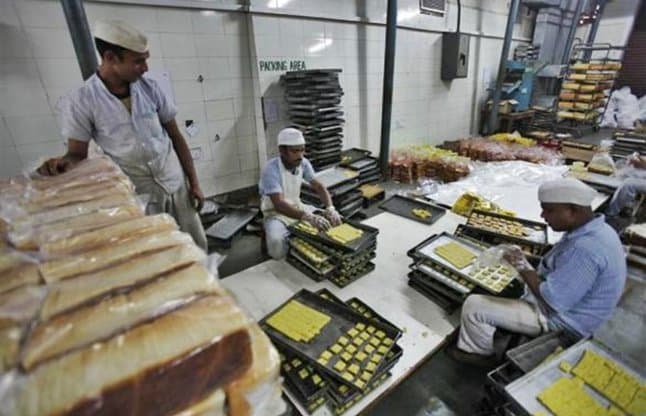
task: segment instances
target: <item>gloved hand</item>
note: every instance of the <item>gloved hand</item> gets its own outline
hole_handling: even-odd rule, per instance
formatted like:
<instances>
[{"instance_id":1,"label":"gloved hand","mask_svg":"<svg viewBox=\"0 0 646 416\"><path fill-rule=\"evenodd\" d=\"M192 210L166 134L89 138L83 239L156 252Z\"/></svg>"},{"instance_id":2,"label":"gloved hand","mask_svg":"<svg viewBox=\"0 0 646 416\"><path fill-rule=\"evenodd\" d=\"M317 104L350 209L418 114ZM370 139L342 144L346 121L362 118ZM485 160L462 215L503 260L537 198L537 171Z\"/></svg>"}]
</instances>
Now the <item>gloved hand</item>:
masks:
<instances>
[{"instance_id":1,"label":"gloved hand","mask_svg":"<svg viewBox=\"0 0 646 416\"><path fill-rule=\"evenodd\" d=\"M308 222L320 230L328 230L331 226L330 222L323 216L310 213L306 213L300 218L304 221Z\"/></svg>"},{"instance_id":2,"label":"gloved hand","mask_svg":"<svg viewBox=\"0 0 646 416\"><path fill-rule=\"evenodd\" d=\"M519 272L523 271L534 270L533 266L529 262L522 251L518 246L512 245L506 245L504 253L503 258Z\"/></svg>"},{"instance_id":3,"label":"gloved hand","mask_svg":"<svg viewBox=\"0 0 646 416\"><path fill-rule=\"evenodd\" d=\"M342 222L342 218L340 214L338 212L333 205L331 205L326 208L326 210L324 214L327 219L331 222L332 226L337 226L341 224Z\"/></svg>"}]
</instances>

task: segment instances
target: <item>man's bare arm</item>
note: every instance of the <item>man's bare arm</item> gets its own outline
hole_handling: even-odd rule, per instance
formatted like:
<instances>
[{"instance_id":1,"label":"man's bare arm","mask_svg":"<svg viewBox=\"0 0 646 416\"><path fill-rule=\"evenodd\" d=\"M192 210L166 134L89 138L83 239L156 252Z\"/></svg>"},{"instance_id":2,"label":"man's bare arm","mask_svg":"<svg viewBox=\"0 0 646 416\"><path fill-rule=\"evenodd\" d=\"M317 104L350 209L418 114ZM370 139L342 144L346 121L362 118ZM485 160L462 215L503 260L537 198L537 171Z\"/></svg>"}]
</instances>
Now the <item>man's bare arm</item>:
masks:
<instances>
[{"instance_id":1,"label":"man's bare arm","mask_svg":"<svg viewBox=\"0 0 646 416\"><path fill-rule=\"evenodd\" d=\"M305 215L305 212L295 207L291 204L286 201L285 200L282 193L277 193L269 195L275 210L279 213L291 218L300 219Z\"/></svg>"},{"instance_id":2,"label":"man's bare arm","mask_svg":"<svg viewBox=\"0 0 646 416\"><path fill-rule=\"evenodd\" d=\"M313 179L310 183L311 187L314 189L326 208L333 205L331 197L326 187L317 180Z\"/></svg>"},{"instance_id":3,"label":"man's bare arm","mask_svg":"<svg viewBox=\"0 0 646 416\"><path fill-rule=\"evenodd\" d=\"M174 148L178 156L180 163L189 183L189 192L197 202L197 209L200 210L204 201L204 196L201 190L189 147L185 139L179 129L175 120L175 119L163 124L163 126L171 139Z\"/></svg>"},{"instance_id":4,"label":"man's bare arm","mask_svg":"<svg viewBox=\"0 0 646 416\"><path fill-rule=\"evenodd\" d=\"M38 168L37 172L42 175L47 176L54 176L65 172L73 168L79 162L87 158L89 144L86 142L70 138L68 140L68 151L64 156L50 159L45 162Z\"/></svg>"}]
</instances>

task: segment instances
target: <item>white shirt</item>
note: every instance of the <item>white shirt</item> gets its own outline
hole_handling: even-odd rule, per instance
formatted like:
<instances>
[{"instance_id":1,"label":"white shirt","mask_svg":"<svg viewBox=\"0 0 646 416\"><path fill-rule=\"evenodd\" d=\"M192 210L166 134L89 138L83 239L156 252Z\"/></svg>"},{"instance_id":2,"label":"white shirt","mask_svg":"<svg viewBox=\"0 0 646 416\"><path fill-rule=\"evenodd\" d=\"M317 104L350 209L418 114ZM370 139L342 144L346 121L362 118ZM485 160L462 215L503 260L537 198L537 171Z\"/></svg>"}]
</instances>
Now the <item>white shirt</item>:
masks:
<instances>
[{"instance_id":1,"label":"white shirt","mask_svg":"<svg viewBox=\"0 0 646 416\"><path fill-rule=\"evenodd\" d=\"M173 103L169 101L155 81L143 77L130 84L130 93L132 113L129 113L124 104L110 92L99 77L95 73L86 81L84 85L66 96L60 101L59 108L63 137L88 142L92 139L115 161L130 178L135 186L137 194L154 193L155 184L160 185L169 194L177 191L184 180L183 172L171 140L161 125L175 118L177 110Z\"/></svg>"}]
</instances>

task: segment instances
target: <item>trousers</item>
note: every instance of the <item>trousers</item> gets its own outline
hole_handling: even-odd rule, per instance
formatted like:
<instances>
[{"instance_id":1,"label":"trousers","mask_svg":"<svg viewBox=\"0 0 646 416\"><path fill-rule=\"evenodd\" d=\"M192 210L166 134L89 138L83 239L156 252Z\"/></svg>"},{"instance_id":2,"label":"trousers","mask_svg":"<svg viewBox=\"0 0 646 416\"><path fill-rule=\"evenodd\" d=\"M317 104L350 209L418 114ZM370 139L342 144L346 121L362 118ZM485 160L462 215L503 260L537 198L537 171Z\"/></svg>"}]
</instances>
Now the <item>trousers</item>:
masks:
<instances>
[{"instance_id":1,"label":"trousers","mask_svg":"<svg viewBox=\"0 0 646 416\"><path fill-rule=\"evenodd\" d=\"M547 319L540 311L536 305L524 300L503 298L484 295L470 295L465 301L462 307L460 332L457 347L463 351L483 355L490 355L494 353L494 346L493 342L494 334L497 328L532 336L548 331Z\"/></svg>"},{"instance_id":2,"label":"trousers","mask_svg":"<svg viewBox=\"0 0 646 416\"><path fill-rule=\"evenodd\" d=\"M287 238L289 234L287 227L280 219L273 217L269 217L264 220L264 224L266 243L268 253L274 260L281 260L286 256L288 249L288 243Z\"/></svg>"},{"instance_id":3,"label":"trousers","mask_svg":"<svg viewBox=\"0 0 646 416\"><path fill-rule=\"evenodd\" d=\"M607 215L614 216L618 215L622 209L632 206L638 194L646 193L646 179L633 177L625 180L621 186L616 190L612 197L606 212Z\"/></svg>"},{"instance_id":4,"label":"trousers","mask_svg":"<svg viewBox=\"0 0 646 416\"><path fill-rule=\"evenodd\" d=\"M196 244L206 252L208 249L207 239L198 213L194 207L186 184L184 182L176 192L171 194L167 193L163 188L157 186L149 196L150 198L146 207L146 214L152 214L167 213L174 217L178 224L181 231L185 232L191 235Z\"/></svg>"}]
</instances>

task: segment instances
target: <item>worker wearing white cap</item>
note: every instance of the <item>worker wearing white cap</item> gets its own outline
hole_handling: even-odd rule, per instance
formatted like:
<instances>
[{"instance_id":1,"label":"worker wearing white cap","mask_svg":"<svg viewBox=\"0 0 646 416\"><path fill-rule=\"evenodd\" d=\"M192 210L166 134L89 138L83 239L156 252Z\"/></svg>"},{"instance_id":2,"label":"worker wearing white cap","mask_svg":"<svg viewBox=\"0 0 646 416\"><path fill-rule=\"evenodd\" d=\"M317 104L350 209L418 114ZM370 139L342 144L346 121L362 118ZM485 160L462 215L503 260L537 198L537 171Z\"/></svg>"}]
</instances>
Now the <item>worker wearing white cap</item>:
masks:
<instances>
[{"instance_id":1,"label":"worker wearing white cap","mask_svg":"<svg viewBox=\"0 0 646 416\"><path fill-rule=\"evenodd\" d=\"M512 299L481 295L470 295L463 304L459 338L456 346L449 349L449 355L458 360L483 365L491 365L496 362L493 340L496 328L537 337L541 332L561 330L575 338L591 336L612 314L622 293L626 277L626 262L623 248L616 232L606 223L603 215L595 215L590 206L597 192L577 179L567 178L544 183L539 187L538 196L542 209L542 216L550 227L555 231L565 232L561 240L543 257L537 270L528 262L520 248L506 245L503 258L516 269L520 278L525 284L525 293L521 299Z\"/></svg>"},{"instance_id":2,"label":"worker wearing white cap","mask_svg":"<svg viewBox=\"0 0 646 416\"><path fill-rule=\"evenodd\" d=\"M123 21L97 21L94 29L95 43L101 58L101 63L96 73L86 80L85 84L60 100L58 107L63 135L68 139L68 150L65 156L48 160L39 169L40 174L51 175L61 173L73 167L75 163L87 157L89 142L93 139L102 150L114 160L134 183L137 194L144 195L147 202L146 212L151 214L165 212L174 216L182 230L191 234L196 243L206 251L207 246L205 234L198 213L204 200L188 146L175 121L177 109L155 81L142 76L148 70L147 61L149 55L147 37Z\"/></svg>"},{"instance_id":3,"label":"worker wearing white cap","mask_svg":"<svg viewBox=\"0 0 646 416\"><path fill-rule=\"evenodd\" d=\"M285 128L278 133L279 156L269 160L262 173L259 184L259 189L261 196L261 209L263 213L267 250L270 256L275 259L283 259L287 253L288 248L287 237L289 233L287 226L299 220L305 220L320 229L326 229L333 225L341 224L341 217L334 207L330 196L325 186L315 179L315 175L312 165L303 155L305 148L305 140L301 131L294 128ZM316 208L301 202L300 197L301 185L303 181L308 182L315 191L326 208L321 214L315 214Z\"/></svg>"}]
</instances>

